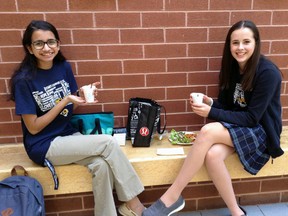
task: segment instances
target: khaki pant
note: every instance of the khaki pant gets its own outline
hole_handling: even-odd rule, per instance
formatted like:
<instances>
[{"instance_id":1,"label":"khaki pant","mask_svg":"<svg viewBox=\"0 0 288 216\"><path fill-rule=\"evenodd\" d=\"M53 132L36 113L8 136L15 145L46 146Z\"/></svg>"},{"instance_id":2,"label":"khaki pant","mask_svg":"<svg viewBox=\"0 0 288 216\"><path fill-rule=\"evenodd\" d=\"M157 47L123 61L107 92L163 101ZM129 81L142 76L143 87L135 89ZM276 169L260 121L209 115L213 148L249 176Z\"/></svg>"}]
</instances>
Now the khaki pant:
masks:
<instances>
[{"instance_id":1,"label":"khaki pant","mask_svg":"<svg viewBox=\"0 0 288 216\"><path fill-rule=\"evenodd\" d=\"M113 189L115 189L119 200L125 202L130 200L140 194L144 189L144 188L139 179L132 166L120 148L116 140L111 135L84 135L77 133L69 136L58 137L53 140L46 156L54 165L62 165L74 163L87 166L92 176L92 180L94 199L95 204L94 209L94 216L117 216L113 195Z\"/></svg>"}]
</instances>

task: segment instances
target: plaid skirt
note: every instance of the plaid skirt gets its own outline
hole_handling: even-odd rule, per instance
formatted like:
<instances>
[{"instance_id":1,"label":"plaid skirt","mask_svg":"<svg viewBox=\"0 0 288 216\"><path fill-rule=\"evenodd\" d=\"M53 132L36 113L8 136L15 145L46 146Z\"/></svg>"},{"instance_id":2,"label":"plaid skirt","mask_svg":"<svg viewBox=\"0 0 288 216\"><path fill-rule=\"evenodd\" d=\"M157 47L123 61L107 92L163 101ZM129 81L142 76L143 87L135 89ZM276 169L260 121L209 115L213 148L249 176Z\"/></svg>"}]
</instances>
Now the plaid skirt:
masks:
<instances>
[{"instance_id":1,"label":"plaid skirt","mask_svg":"<svg viewBox=\"0 0 288 216\"><path fill-rule=\"evenodd\" d=\"M247 127L242 127L238 125L232 124L225 122L220 123L226 128L227 128L230 134L235 150L238 155L241 162L245 170L251 174L256 175L263 166L269 161L270 155L267 154L267 136L263 128L260 124L255 127L251 128Z\"/></svg>"}]
</instances>

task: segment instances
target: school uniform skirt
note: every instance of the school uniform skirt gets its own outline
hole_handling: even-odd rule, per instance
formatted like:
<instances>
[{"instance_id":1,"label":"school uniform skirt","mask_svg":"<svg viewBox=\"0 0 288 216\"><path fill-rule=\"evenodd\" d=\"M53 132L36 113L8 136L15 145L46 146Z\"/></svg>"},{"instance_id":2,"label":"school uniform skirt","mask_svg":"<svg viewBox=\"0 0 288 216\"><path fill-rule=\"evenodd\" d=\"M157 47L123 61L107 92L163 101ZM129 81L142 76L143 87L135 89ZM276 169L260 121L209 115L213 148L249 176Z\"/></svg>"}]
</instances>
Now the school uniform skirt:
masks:
<instances>
[{"instance_id":1,"label":"school uniform skirt","mask_svg":"<svg viewBox=\"0 0 288 216\"><path fill-rule=\"evenodd\" d=\"M225 122L220 123L226 128L227 128L230 134L235 150L238 155L241 162L245 170L251 174L256 175L263 166L269 161L270 155L267 154L267 136L263 128L260 124L255 127L251 128L247 127L242 127L238 125L232 124Z\"/></svg>"}]
</instances>

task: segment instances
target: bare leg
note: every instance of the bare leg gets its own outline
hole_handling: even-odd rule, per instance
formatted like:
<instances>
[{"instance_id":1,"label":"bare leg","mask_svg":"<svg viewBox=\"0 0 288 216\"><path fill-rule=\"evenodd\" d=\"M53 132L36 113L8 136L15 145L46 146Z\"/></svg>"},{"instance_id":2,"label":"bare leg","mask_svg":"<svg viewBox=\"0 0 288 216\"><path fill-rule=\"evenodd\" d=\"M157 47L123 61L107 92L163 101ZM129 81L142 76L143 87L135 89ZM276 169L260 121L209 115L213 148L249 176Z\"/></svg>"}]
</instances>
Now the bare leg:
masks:
<instances>
[{"instance_id":1,"label":"bare leg","mask_svg":"<svg viewBox=\"0 0 288 216\"><path fill-rule=\"evenodd\" d=\"M242 211L239 207L236 200L234 190L232 184L231 178L229 173L224 162L226 158L234 152L234 148L221 144L214 144L209 150L206 155L205 162L207 170L213 182L217 189L227 206L230 210L232 214L232 216L237 216L244 215Z\"/></svg>"},{"instance_id":2,"label":"bare leg","mask_svg":"<svg viewBox=\"0 0 288 216\"><path fill-rule=\"evenodd\" d=\"M226 128L225 129L221 123L214 122L216 123L210 123L202 127L196 139L189 152L179 173L174 182L164 194L160 198L164 204L168 207L175 203L181 194L183 190L194 176L204 163L204 160L209 149L216 143L222 143L228 146L233 147L233 145L229 134Z\"/></svg>"}]
</instances>

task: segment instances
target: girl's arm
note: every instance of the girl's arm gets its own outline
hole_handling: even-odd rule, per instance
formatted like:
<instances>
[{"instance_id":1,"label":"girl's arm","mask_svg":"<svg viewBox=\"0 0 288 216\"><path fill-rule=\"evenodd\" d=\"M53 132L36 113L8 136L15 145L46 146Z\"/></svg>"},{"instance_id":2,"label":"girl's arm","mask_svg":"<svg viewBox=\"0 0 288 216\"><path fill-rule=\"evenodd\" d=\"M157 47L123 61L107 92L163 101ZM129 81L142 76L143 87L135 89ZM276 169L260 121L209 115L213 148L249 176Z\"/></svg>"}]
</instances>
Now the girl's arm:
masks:
<instances>
[{"instance_id":1,"label":"girl's arm","mask_svg":"<svg viewBox=\"0 0 288 216\"><path fill-rule=\"evenodd\" d=\"M41 131L54 120L65 107L68 103L72 102L73 104L77 106L80 104L85 103L85 99L84 101L81 97L78 97L74 95L69 95L65 97L60 101L60 102L45 114L39 117L36 116L38 115L32 114L22 114L22 118L29 132L34 135L40 132Z\"/></svg>"},{"instance_id":2,"label":"girl's arm","mask_svg":"<svg viewBox=\"0 0 288 216\"><path fill-rule=\"evenodd\" d=\"M274 98L276 92L278 92L281 87L281 76L279 72L271 69L267 69L256 75L255 79L256 79L252 95L246 111L237 111L225 110L217 108L213 106L210 111L208 117L214 120L219 121L223 121L244 126L252 127L258 124L267 108L270 104Z\"/></svg>"}]
</instances>

